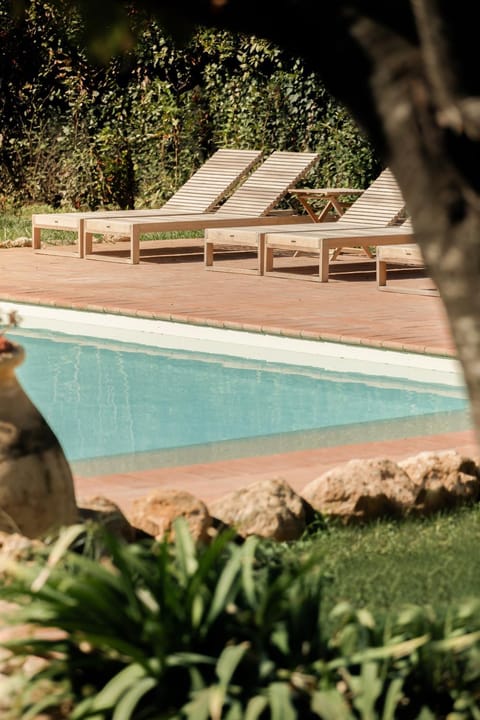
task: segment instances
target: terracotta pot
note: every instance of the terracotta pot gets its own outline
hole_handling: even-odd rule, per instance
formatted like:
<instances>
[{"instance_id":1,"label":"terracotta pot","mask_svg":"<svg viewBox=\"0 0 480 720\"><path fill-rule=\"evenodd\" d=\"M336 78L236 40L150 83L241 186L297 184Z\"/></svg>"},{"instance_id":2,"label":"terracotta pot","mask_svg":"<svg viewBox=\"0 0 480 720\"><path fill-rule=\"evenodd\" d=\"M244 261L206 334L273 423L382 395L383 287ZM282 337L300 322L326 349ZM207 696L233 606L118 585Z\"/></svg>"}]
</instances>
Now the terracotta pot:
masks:
<instances>
[{"instance_id":1,"label":"terracotta pot","mask_svg":"<svg viewBox=\"0 0 480 720\"><path fill-rule=\"evenodd\" d=\"M10 517L22 533L31 538L40 537L62 526L74 523L78 519L72 474L61 447L54 433L23 390L15 375L15 368L24 360L25 354L23 347L0 337L0 509Z\"/></svg>"}]
</instances>

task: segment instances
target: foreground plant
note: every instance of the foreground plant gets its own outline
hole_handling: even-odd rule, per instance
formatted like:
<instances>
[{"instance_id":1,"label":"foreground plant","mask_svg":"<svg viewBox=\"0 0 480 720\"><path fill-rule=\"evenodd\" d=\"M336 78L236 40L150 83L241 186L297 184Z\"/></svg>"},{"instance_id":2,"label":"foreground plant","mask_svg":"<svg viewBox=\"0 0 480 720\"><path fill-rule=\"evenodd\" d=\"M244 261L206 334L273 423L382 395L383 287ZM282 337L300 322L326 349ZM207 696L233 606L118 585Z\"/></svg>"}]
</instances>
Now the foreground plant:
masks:
<instances>
[{"instance_id":1,"label":"foreground plant","mask_svg":"<svg viewBox=\"0 0 480 720\"><path fill-rule=\"evenodd\" d=\"M21 605L12 620L44 629L41 635L9 642L8 646L17 656L37 655L46 662L17 694L14 720L34 718L46 710L55 718L110 720L287 720L377 718L439 718L452 711L454 719L478 718L480 667L480 603L475 601L439 620L432 610L411 606L386 622L375 620L367 610L357 610L342 602L333 612L330 638L325 636L320 625L323 574L306 557L293 563L291 554L252 538L238 546L229 533L220 534L208 547L195 547L184 523L177 523L174 544L148 542L126 545L108 536L101 538L102 557L98 557L90 539L87 555L68 549L84 530L74 526L61 536L46 562L9 567L0 596Z\"/></svg>"},{"instance_id":2,"label":"foreground plant","mask_svg":"<svg viewBox=\"0 0 480 720\"><path fill-rule=\"evenodd\" d=\"M230 533L223 533L206 548L196 548L184 524L177 524L175 543L125 545L110 537L104 538L109 557L101 562L77 553L66 552L63 539L49 564L30 567L14 566L0 594L22 605L12 621L60 630L52 636L12 642L8 645L16 654L35 655L48 659L48 663L29 684L29 692L22 697L22 717L33 717L42 709L70 702L72 720L89 717L104 718L168 718L181 710L181 717L222 717L223 709L242 714L256 688L270 690L253 703L264 707L290 692L288 678L319 655L320 574L299 575L277 564L260 563L258 542L252 539L239 546L232 542ZM56 695L41 693L40 701L33 700L46 681L54 685Z\"/></svg>"}]
</instances>

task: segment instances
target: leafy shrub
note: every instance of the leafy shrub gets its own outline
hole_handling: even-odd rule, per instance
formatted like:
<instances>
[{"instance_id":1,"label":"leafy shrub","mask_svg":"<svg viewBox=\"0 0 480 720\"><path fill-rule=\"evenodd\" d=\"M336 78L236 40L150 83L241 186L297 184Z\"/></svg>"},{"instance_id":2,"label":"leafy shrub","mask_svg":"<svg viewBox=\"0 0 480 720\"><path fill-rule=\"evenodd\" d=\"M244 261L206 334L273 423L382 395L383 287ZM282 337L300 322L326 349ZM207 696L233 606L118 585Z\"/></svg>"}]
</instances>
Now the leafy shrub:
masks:
<instances>
[{"instance_id":1,"label":"leafy shrub","mask_svg":"<svg viewBox=\"0 0 480 720\"><path fill-rule=\"evenodd\" d=\"M194 720L314 720L392 719L477 718L480 699L480 600L466 601L439 615L430 607L407 605L384 619L375 618L366 608L358 610L344 601L332 610L328 635L321 624L322 570L302 554L294 564L292 555L252 538L238 546L227 532L220 535L207 547L195 548L184 523L178 522L174 545L145 543L126 546L108 537L101 537L101 557L90 537L87 555L64 550L83 530L74 527L67 530L51 553L48 562L15 567L0 590L0 596L22 605L14 620L60 630L7 644L16 654L38 654L48 662L27 685L14 711L16 720L34 717L43 710L62 710L72 720L91 718L98 720L159 720L163 718Z\"/></svg>"},{"instance_id":2,"label":"leafy shrub","mask_svg":"<svg viewBox=\"0 0 480 720\"><path fill-rule=\"evenodd\" d=\"M28 687L23 712L38 713L42 707L72 703L70 718L171 717L208 718L211 712L219 717L228 712L239 718L249 705L253 708L286 701L289 706L302 706L305 694L301 687L304 668L321 655L321 636L317 625L320 594L319 573L302 574L284 567L258 563L257 544L253 539L238 547L226 533L216 539L208 548L196 549L184 525L177 524L175 545L122 545L110 538L105 539L112 559L105 562L68 552L56 566L20 568L0 594L25 605L15 619L60 629L65 636L11 643L17 653L34 653L50 659L49 664ZM38 699L38 691L47 679L50 683L49 692ZM291 696L289 685L293 674L299 689ZM55 563L60 552L54 550Z\"/></svg>"},{"instance_id":3,"label":"leafy shrub","mask_svg":"<svg viewBox=\"0 0 480 720\"><path fill-rule=\"evenodd\" d=\"M0 74L2 85L0 97L0 186L4 195L17 204L35 202L61 207L87 208L161 204L217 147L251 147L269 151L274 149L319 151L322 160L309 179L312 183L366 186L379 169L371 149L344 110L328 96L317 76L307 71L300 60L291 57L270 43L252 37L201 29L179 50L155 22L148 21L138 12L130 8L129 21L139 41L103 65L93 62L82 45L83 29L72 8L33 0L20 20L11 18L9 0L0 0Z\"/></svg>"}]
</instances>

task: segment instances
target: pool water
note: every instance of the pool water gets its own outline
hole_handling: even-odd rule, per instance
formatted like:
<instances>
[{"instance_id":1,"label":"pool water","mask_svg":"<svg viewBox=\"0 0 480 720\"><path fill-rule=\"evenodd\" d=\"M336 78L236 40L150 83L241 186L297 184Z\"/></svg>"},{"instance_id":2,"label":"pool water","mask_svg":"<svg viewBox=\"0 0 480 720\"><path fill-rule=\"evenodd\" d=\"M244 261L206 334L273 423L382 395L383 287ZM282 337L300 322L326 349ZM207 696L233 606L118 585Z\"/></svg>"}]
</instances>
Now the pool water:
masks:
<instances>
[{"instance_id":1,"label":"pool water","mask_svg":"<svg viewBox=\"0 0 480 720\"><path fill-rule=\"evenodd\" d=\"M100 341L58 333L21 330L14 333L26 350L26 361L18 370L18 377L26 391L52 427L71 462L98 458L127 457L136 465L140 455L150 457L151 465L201 461L221 456L211 454L212 448L227 447L229 456L287 451L307 445L314 447L362 439L369 428L375 439L393 432L405 436L433 431L446 430L449 422L455 430L468 425L464 387L433 385L405 380L328 371L322 369L135 345L113 341ZM211 450L207 459L204 451L207 447Z\"/></svg>"}]
</instances>

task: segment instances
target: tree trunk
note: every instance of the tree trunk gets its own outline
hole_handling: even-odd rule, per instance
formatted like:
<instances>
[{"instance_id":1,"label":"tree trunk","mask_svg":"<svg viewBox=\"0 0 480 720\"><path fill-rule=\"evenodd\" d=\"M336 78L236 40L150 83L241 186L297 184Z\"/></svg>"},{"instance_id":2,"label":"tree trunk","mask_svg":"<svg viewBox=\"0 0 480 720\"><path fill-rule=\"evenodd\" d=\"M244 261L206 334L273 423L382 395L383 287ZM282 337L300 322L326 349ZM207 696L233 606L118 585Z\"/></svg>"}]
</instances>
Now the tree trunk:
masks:
<instances>
[{"instance_id":1,"label":"tree trunk","mask_svg":"<svg viewBox=\"0 0 480 720\"><path fill-rule=\"evenodd\" d=\"M386 157L404 195L417 240L421 247L428 270L439 290L444 304L466 381L477 438L480 443L480 294L478 290L480 275L480 200L476 188L472 187L470 163L478 154L478 141L474 132L469 134L465 117L452 80L451 69L453 65L441 34L434 34L439 25L433 13L434 0L413 0L418 5L422 5L420 22L433 24L426 33L425 45L418 48L370 19L361 18L352 30L372 62L371 87L383 128ZM475 172L480 177L480 165ZM443 63L446 72L440 72Z\"/></svg>"}]
</instances>

